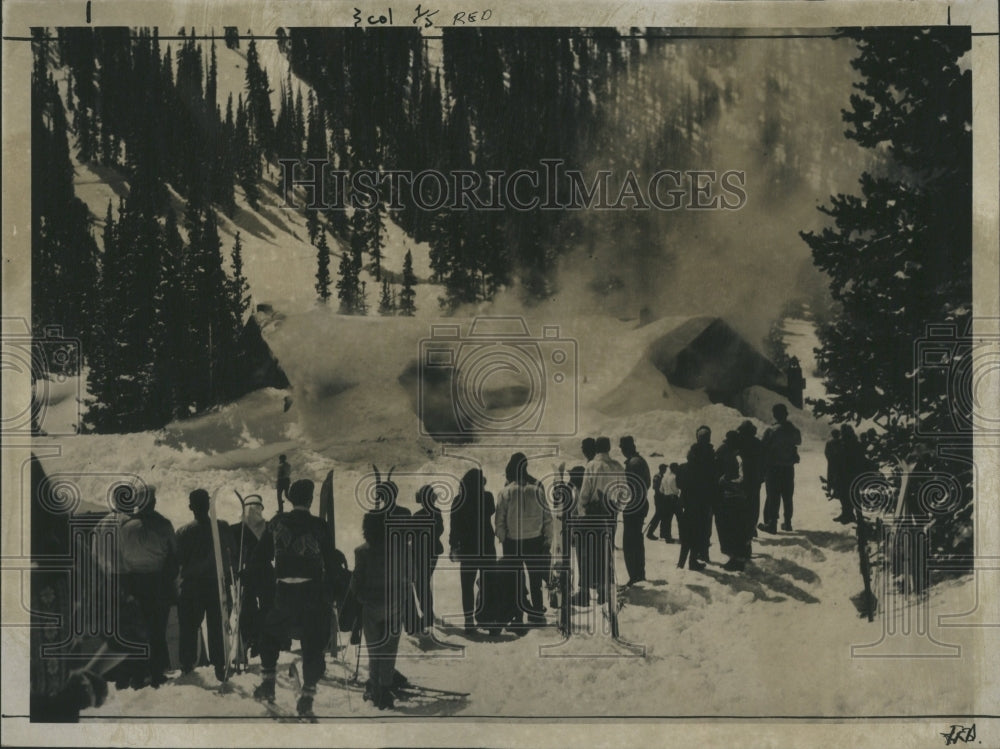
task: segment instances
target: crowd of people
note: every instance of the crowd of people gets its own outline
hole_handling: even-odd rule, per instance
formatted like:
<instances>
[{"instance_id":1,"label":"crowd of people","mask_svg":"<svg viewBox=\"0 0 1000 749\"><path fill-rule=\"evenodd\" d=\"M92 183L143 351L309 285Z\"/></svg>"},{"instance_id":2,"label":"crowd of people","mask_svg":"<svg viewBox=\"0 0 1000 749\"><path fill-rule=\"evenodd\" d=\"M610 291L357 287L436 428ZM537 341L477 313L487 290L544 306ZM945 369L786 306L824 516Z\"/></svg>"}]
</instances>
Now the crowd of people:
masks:
<instances>
[{"instance_id":1,"label":"crowd of people","mask_svg":"<svg viewBox=\"0 0 1000 749\"><path fill-rule=\"evenodd\" d=\"M145 658L122 659L104 674L121 688L163 684L169 667L166 626L170 606L177 604L180 671L188 674L199 664L200 632L207 634L207 656L219 681L226 679L232 659L260 658L259 699L274 700L278 653L298 639L303 657L299 712L310 715L317 685L325 670L325 653L339 628L368 649L369 677L364 697L380 708L393 707L393 692L405 678L394 667L401 634L428 635L442 620L434 615L433 580L444 546L444 514L449 514L448 557L457 566L464 631L484 630L491 637L548 625L547 609L560 609L559 623L569 628L571 608L609 605L618 591L613 562L619 518L627 588L646 580L646 541L680 542L677 566L701 571L708 562L713 526L726 571L742 571L751 557L751 545L758 532L770 533L792 530L794 479L801 436L781 404L773 408L774 423L760 439L749 419L727 434L716 449L708 426L699 427L683 462L662 463L654 476L631 435L618 439L619 462L608 437L585 438L580 445L583 462L559 473L549 488L531 474L525 453L511 454L495 497L481 468L466 472L449 507L444 507L432 485L418 487L409 510L392 478L377 476L376 503L362 518L363 544L355 550L352 573L326 522L310 512L315 486L309 478L292 481L289 462L281 455L277 481L279 512L266 522L260 497L247 498L240 524L211 523L209 493L200 487L189 493L190 522L177 530L156 509L156 489L145 485L100 521L95 538L115 538L113 547L94 546L102 576L133 612L133 639L148 645ZM830 487L839 499L861 459L851 428L843 428L828 450ZM226 650L224 623L238 605L239 647ZM647 526L650 489L654 514ZM848 501L839 520L850 517Z\"/></svg>"}]
</instances>

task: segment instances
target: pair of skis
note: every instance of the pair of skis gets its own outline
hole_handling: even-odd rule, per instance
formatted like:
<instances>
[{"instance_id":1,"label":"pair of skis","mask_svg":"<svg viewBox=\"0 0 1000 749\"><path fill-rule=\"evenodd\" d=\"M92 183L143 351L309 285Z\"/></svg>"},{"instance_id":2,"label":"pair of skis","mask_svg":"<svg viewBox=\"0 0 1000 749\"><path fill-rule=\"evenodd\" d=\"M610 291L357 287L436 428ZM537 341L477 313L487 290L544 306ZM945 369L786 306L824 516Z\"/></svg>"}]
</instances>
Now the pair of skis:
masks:
<instances>
[{"instance_id":1,"label":"pair of skis","mask_svg":"<svg viewBox=\"0 0 1000 749\"><path fill-rule=\"evenodd\" d=\"M230 557L228 566L223 552L218 522L218 496L221 489L217 489L212 498L210 505L210 520L220 612L222 641L225 658L223 682L227 681L234 670L238 673L248 665L245 646L240 628L240 624L243 590L239 573L242 572L244 543L246 528L245 523L241 522L241 530L239 542L237 563L241 569L233 570ZM259 495L250 495L243 497L239 492L234 491L241 504L241 521L244 517L246 502L252 498L260 499ZM227 592L231 586L227 580L227 570L231 573L232 607L229 611Z\"/></svg>"}]
</instances>

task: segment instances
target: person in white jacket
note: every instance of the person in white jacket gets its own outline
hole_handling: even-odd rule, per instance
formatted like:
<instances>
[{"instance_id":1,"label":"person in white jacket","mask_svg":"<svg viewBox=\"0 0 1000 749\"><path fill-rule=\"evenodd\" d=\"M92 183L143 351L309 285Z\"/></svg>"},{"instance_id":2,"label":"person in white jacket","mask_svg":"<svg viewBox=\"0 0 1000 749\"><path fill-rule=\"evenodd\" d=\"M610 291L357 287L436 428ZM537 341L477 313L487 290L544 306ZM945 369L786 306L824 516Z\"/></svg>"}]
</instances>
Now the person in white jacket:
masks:
<instances>
[{"instance_id":1,"label":"person in white jacket","mask_svg":"<svg viewBox=\"0 0 1000 749\"><path fill-rule=\"evenodd\" d=\"M611 550L618 512L630 496L623 465L610 457L611 441L606 437L599 437L596 441L596 456L586 464L580 495L580 507L584 516L605 519L604 526L595 538L584 544L584 548L596 550L595 559L584 559L579 604L589 606L589 587L597 587L598 603L604 602L609 580L608 575L612 561Z\"/></svg>"},{"instance_id":2,"label":"person in white jacket","mask_svg":"<svg viewBox=\"0 0 1000 749\"><path fill-rule=\"evenodd\" d=\"M527 457L522 453L513 453L505 469L507 483L498 495L495 521L497 537L502 544L504 565L514 577L514 591L519 600L518 613L514 615L512 624L523 624L527 612L529 625L537 626L545 623L542 593L542 584L548 573L553 537L552 516L543 485L527 472ZM526 569L530 593L530 606L523 596L523 573Z\"/></svg>"}]
</instances>

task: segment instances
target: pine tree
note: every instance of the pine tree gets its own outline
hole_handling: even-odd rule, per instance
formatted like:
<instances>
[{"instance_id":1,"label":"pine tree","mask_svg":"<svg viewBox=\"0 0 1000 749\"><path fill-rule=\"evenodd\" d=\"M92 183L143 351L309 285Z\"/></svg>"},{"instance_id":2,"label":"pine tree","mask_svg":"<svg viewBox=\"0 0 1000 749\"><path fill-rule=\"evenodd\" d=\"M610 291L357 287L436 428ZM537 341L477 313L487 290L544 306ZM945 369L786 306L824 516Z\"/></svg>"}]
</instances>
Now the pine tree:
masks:
<instances>
[{"instance_id":1,"label":"pine tree","mask_svg":"<svg viewBox=\"0 0 1000 749\"><path fill-rule=\"evenodd\" d=\"M244 318L250 305L249 285L243 271L242 244L239 231L237 232L234 241L231 258L232 274L228 284L228 295L234 331L238 331L236 335L242 330Z\"/></svg>"},{"instance_id":2,"label":"pine tree","mask_svg":"<svg viewBox=\"0 0 1000 749\"><path fill-rule=\"evenodd\" d=\"M361 305L361 289L359 281L360 266L356 263L352 252L342 252L336 287L338 291L338 297L340 304L340 313L351 315L360 313Z\"/></svg>"},{"instance_id":3,"label":"pine tree","mask_svg":"<svg viewBox=\"0 0 1000 749\"><path fill-rule=\"evenodd\" d=\"M325 231L321 231L317 245L317 271L316 275L317 281L315 287L320 301L325 305L331 296L330 253Z\"/></svg>"},{"instance_id":4,"label":"pine tree","mask_svg":"<svg viewBox=\"0 0 1000 749\"><path fill-rule=\"evenodd\" d=\"M968 29L939 27L872 32L862 29L845 33L857 43L859 54L851 64L863 77L842 116L851 128L844 134L866 148L879 149L889 157L875 172L860 175L861 195L836 195L821 209L835 224L817 233L802 233L817 266L829 275L831 294L839 309L820 327L817 360L832 398L815 401L814 411L837 422L873 421L882 428L871 444L879 461L892 464L911 455L919 443L916 421L931 434L952 430L951 410L962 406L950 389L948 367L929 367L914 358L915 343L925 336L929 325L954 325L959 336L965 334L972 314L971 72L959 62L971 48ZM971 450L966 463L933 456L920 469L958 476L965 492L949 517L937 517L930 533L933 554L971 553Z\"/></svg>"},{"instance_id":5,"label":"pine tree","mask_svg":"<svg viewBox=\"0 0 1000 749\"><path fill-rule=\"evenodd\" d=\"M971 313L971 124L970 71L962 71L957 61L969 48L968 36L955 28L885 34L849 33L858 42L859 56L852 65L865 77L843 118L853 127L846 135L869 149L887 145L891 160L879 174L863 173L860 182L862 196L838 194L822 211L833 219L835 227L803 234L817 265L830 276L830 290L841 314L819 331L822 345L818 360L834 400L818 403L818 412L842 420L872 419L886 429L882 457L906 452L912 441L913 384L909 367L900 364L912 360L912 343L921 337L927 324L957 323L960 329ZM919 404L933 418L945 418L941 403Z\"/></svg>"},{"instance_id":6,"label":"pine tree","mask_svg":"<svg viewBox=\"0 0 1000 749\"><path fill-rule=\"evenodd\" d=\"M396 310L395 300L387 278L383 278L381 286L381 291L378 308L379 315L387 316L395 314Z\"/></svg>"},{"instance_id":7,"label":"pine tree","mask_svg":"<svg viewBox=\"0 0 1000 749\"><path fill-rule=\"evenodd\" d=\"M269 156L274 154L275 145L275 134L274 117L270 102L270 89L266 71L261 68L255 41L252 37L247 48L245 81L247 90L247 106L249 130L259 155Z\"/></svg>"},{"instance_id":8,"label":"pine tree","mask_svg":"<svg viewBox=\"0 0 1000 749\"><path fill-rule=\"evenodd\" d=\"M412 255L411 251L407 250L404 259L402 275L402 290L399 296L399 314L406 316L413 316L415 313L415 297L416 293L414 287L416 283L416 278L414 274Z\"/></svg>"}]
</instances>

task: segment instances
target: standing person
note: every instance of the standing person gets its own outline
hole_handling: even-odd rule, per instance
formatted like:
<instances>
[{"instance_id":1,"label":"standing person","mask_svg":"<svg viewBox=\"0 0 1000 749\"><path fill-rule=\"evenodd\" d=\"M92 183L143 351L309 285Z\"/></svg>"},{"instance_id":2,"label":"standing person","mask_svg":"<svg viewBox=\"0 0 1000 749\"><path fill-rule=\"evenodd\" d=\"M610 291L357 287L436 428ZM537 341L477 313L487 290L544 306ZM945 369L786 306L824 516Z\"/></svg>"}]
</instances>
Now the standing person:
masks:
<instances>
[{"instance_id":1,"label":"standing person","mask_svg":"<svg viewBox=\"0 0 1000 749\"><path fill-rule=\"evenodd\" d=\"M745 420L737 429L739 436L739 451L743 461L743 468L744 482L743 491L747 501L749 532L751 538L757 538L757 527L760 517L760 491L764 476L762 465L762 445L760 439L756 437L757 428L750 420Z\"/></svg>"},{"instance_id":2,"label":"standing person","mask_svg":"<svg viewBox=\"0 0 1000 749\"><path fill-rule=\"evenodd\" d=\"M291 483L291 467L286 458L286 454L279 455L279 462L277 470L276 488L277 494L278 513L284 512L284 500L287 499Z\"/></svg>"},{"instance_id":3,"label":"standing person","mask_svg":"<svg viewBox=\"0 0 1000 749\"><path fill-rule=\"evenodd\" d=\"M451 510L449 541L452 560L459 563L464 625L467 632L474 631L477 621L490 623L491 635L500 634L492 615L496 608L491 598L490 584L496 565L496 549L493 522L496 506L493 494L485 489L487 481L479 467L467 471L461 479L459 489ZM478 576L482 600L477 611L475 584Z\"/></svg>"},{"instance_id":4,"label":"standing person","mask_svg":"<svg viewBox=\"0 0 1000 749\"><path fill-rule=\"evenodd\" d=\"M269 520L249 564L255 572L273 562L275 589L273 605L264 621L260 647L262 681L255 689L254 698L273 701L278 656L283 643L290 639L299 639L302 651L302 688L297 703L297 713L306 716L311 715L317 683L325 671L324 650L329 638L333 603L343 591L336 590L335 572L340 566L327 523L310 513L315 484L309 479L300 479L292 484L287 495L292 509Z\"/></svg>"},{"instance_id":5,"label":"standing person","mask_svg":"<svg viewBox=\"0 0 1000 749\"><path fill-rule=\"evenodd\" d=\"M715 517L720 550L730 558L722 567L728 571L742 571L751 554L747 501L744 491L745 482L744 461L740 451L740 437L737 431L728 431L723 443L716 452L716 459L720 491Z\"/></svg>"},{"instance_id":6,"label":"standing person","mask_svg":"<svg viewBox=\"0 0 1000 749\"><path fill-rule=\"evenodd\" d=\"M176 536L173 526L165 517L156 511L155 487L148 485L137 490L136 508L132 516L119 527L119 535L124 589L137 601L148 635L148 657L143 661L131 664L131 687L138 689L148 683L156 688L167 681L165 672L170 669L166 630L169 611L176 599L175 583L178 570Z\"/></svg>"},{"instance_id":7,"label":"standing person","mask_svg":"<svg viewBox=\"0 0 1000 749\"><path fill-rule=\"evenodd\" d=\"M523 624L525 612L532 627L545 624L542 585L550 565L550 553L553 541L552 518L542 484L527 472L527 457L520 452L512 454L505 470L507 483L501 491L497 500L496 521L496 536L501 542L503 550L503 566L514 579L514 590L520 602L512 624ZM530 606L523 596L523 571L527 572L530 594Z\"/></svg>"},{"instance_id":8,"label":"standing person","mask_svg":"<svg viewBox=\"0 0 1000 749\"><path fill-rule=\"evenodd\" d=\"M645 557L644 540L642 531L649 508L648 493L650 486L650 472L647 462L637 451L633 437L625 436L620 438L619 447L626 461L624 466L629 492L628 502L622 511L623 525L623 553L629 577L628 587L645 580Z\"/></svg>"},{"instance_id":9,"label":"standing person","mask_svg":"<svg viewBox=\"0 0 1000 749\"><path fill-rule=\"evenodd\" d=\"M694 550L694 538L693 519L696 513L696 498L695 493L687 488L688 465L685 463L678 466L676 475L680 494L680 510L678 514L678 533L680 544L680 553L676 567L681 570L687 562L689 569L699 571L704 569L704 565L698 564Z\"/></svg>"},{"instance_id":10,"label":"standing person","mask_svg":"<svg viewBox=\"0 0 1000 749\"><path fill-rule=\"evenodd\" d=\"M263 517L263 501L258 495L252 495L244 501L242 520L230 528L238 561L237 568L241 574L247 567L266 528L266 522ZM240 605L239 630L243 645L253 655L257 655L261 628L264 614L263 605L273 597L273 580L267 580L265 585L244 585L241 590L242 598Z\"/></svg>"},{"instance_id":11,"label":"standing person","mask_svg":"<svg viewBox=\"0 0 1000 749\"><path fill-rule=\"evenodd\" d=\"M670 533L669 525L665 536L663 532L663 523L667 513L666 509L665 496L661 491L662 482L667 470L667 464L659 464L657 473L652 478L652 487L654 495L654 515L647 529L646 538L653 540L657 540L656 531L659 526L661 532L660 539L669 537Z\"/></svg>"},{"instance_id":12,"label":"standing person","mask_svg":"<svg viewBox=\"0 0 1000 749\"><path fill-rule=\"evenodd\" d=\"M131 517L138 489L134 486L122 485L113 492L111 511L99 520L95 527L91 551L95 567L94 588L88 604L106 617L107 601L117 601L119 609L124 612L129 620L138 626L133 630L131 642L148 644L148 634L138 601L126 587L126 576L124 572L123 550L120 532L121 528ZM126 659L110 668L106 675L110 680L114 680L118 690L124 690L132 685L134 661Z\"/></svg>"},{"instance_id":13,"label":"standing person","mask_svg":"<svg viewBox=\"0 0 1000 749\"><path fill-rule=\"evenodd\" d=\"M586 517L601 521L599 530L589 532L583 540L588 550L584 555L584 568L581 572L581 596L577 603L586 606L590 603L589 588L597 587L599 605L604 604L609 590L612 558L612 539L616 522L616 511L609 493L612 487L624 480L624 467L609 456L611 445L610 439L602 436L595 440L596 456L586 465L580 493L580 507ZM594 550L593 557L589 552L589 548Z\"/></svg>"},{"instance_id":14,"label":"standing person","mask_svg":"<svg viewBox=\"0 0 1000 749\"><path fill-rule=\"evenodd\" d=\"M841 429L837 456L839 465L835 473L837 482L834 486L834 495L841 503L841 514L833 521L845 524L855 522L856 518L851 496L851 486L858 475L868 470L870 465L864 449L850 425L844 425Z\"/></svg>"},{"instance_id":15,"label":"standing person","mask_svg":"<svg viewBox=\"0 0 1000 749\"><path fill-rule=\"evenodd\" d=\"M395 676L395 661L402 629L402 612L399 596L390 592L410 583L400 575L405 574L405 565L390 564L386 526L386 514L383 510L364 514L362 525L363 544L355 549L355 566L350 582L350 589L362 607L362 626L369 658L369 677L363 697L379 709L393 708L394 703L392 690Z\"/></svg>"},{"instance_id":16,"label":"standing person","mask_svg":"<svg viewBox=\"0 0 1000 749\"><path fill-rule=\"evenodd\" d=\"M678 537L680 532L681 503L678 482L679 465L675 462L671 462L660 486L660 490L664 497L665 513L660 525L661 537L668 543L676 543L671 534L671 525L674 517L677 517ZM665 527L666 534L662 535Z\"/></svg>"},{"instance_id":17,"label":"standing person","mask_svg":"<svg viewBox=\"0 0 1000 749\"><path fill-rule=\"evenodd\" d=\"M432 486L426 485L417 490L416 501L420 508L412 515L419 529L418 535L414 539L415 594L420 610L419 633L426 636L434 623L433 606L432 577L439 557L443 552L441 537L443 533L443 517L437 506L437 497Z\"/></svg>"},{"instance_id":18,"label":"standing person","mask_svg":"<svg viewBox=\"0 0 1000 749\"><path fill-rule=\"evenodd\" d=\"M777 524L780 507L785 512L781 530L792 531L792 525L794 482L794 467L799 461L797 446L801 444L801 435L798 429L788 421L788 410L784 404L778 403L771 409L776 423L766 431L762 440L765 471L765 482L766 496L764 510L764 522L758 525L759 529L772 534L777 533Z\"/></svg>"},{"instance_id":19,"label":"standing person","mask_svg":"<svg viewBox=\"0 0 1000 749\"><path fill-rule=\"evenodd\" d=\"M683 508L683 525L681 554L678 566L682 567L689 551L692 558L688 568L698 570L703 568L698 562L708 562L708 550L711 533L712 513L717 500L718 488L714 448L711 442L711 429L705 425L696 429L696 442L691 446L679 481Z\"/></svg>"},{"instance_id":20,"label":"standing person","mask_svg":"<svg viewBox=\"0 0 1000 749\"><path fill-rule=\"evenodd\" d=\"M207 619L209 657L219 681L224 680L226 659L222 634L223 612L220 605L215 558L210 516L210 497L207 491L199 488L189 494L189 508L194 516L194 521L178 529L176 536L180 581L178 606L179 652L181 670L185 673L191 672L196 664L198 635L203 620ZM235 560L229 525L221 520L217 521L227 590L232 580L232 566Z\"/></svg>"},{"instance_id":21,"label":"standing person","mask_svg":"<svg viewBox=\"0 0 1000 749\"><path fill-rule=\"evenodd\" d=\"M841 432L839 428L833 428L830 438L825 444L824 453L827 465L825 480L825 486L829 499L839 499L838 492L840 484L840 479L838 475L842 463L841 438Z\"/></svg>"}]
</instances>

